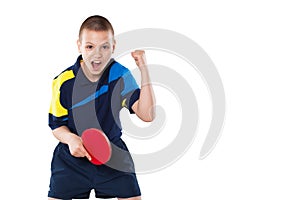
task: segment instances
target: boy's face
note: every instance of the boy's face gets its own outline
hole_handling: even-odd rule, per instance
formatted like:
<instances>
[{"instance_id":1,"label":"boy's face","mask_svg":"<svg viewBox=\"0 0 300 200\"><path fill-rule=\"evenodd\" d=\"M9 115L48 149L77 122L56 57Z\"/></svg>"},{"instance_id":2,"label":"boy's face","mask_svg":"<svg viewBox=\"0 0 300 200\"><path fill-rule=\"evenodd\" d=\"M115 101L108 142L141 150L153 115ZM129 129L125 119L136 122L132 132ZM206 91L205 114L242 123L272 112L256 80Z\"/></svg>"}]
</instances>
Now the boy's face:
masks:
<instances>
[{"instance_id":1,"label":"boy's face","mask_svg":"<svg viewBox=\"0 0 300 200\"><path fill-rule=\"evenodd\" d=\"M111 32L112 31L96 31L84 29L82 32L81 36L77 42L79 53L81 53L84 62L82 64L83 70L88 79L92 81L96 81L100 78L101 73L111 58L113 52L115 48L115 41Z\"/></svg>"}]
</instances>

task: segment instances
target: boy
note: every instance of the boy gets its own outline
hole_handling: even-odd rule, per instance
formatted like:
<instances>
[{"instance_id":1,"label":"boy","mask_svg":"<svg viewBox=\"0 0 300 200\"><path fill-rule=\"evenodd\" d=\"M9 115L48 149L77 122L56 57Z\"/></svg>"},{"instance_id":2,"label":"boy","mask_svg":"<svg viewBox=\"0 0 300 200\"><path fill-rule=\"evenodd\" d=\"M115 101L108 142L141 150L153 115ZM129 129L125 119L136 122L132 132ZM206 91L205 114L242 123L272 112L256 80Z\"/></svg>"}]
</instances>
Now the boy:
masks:
<instances>
[{"instance_id":1,"label":"boy","mask_svg":"<svg viewBox=\"0 0 300 200\"><path fill-rule=\"evenodd\" d=\"M144 121L153 121L155 114L155 99L151 85L144 51L138 50L131 53L141 73L141 88L139 88L129 70L111 58L116 45L113 27L106 18L97 15L87 18L81 25L77 44L80 55L75 64L65 70L53 80L53 90L49 116L49 125L53 131L54 136L60 141L55 149L51 165L50 189L48 195L49 200L58 199L89 199L90 190L94 189L97 198L113 198L133 200L141 200L141 194L134 170L133 162L129 153L116 155L113 150L111 160L119 166L129 166L130 170L120 170L108 165L94 165L89 161L91 157L84 148L80 136L81 132L88 128L97 128L103 130L113 145L128 153L126 145L121 139L121 130L118 112L124 107ZM95 98L87 98L92 96Z\"/></svg>"}]
</instances>

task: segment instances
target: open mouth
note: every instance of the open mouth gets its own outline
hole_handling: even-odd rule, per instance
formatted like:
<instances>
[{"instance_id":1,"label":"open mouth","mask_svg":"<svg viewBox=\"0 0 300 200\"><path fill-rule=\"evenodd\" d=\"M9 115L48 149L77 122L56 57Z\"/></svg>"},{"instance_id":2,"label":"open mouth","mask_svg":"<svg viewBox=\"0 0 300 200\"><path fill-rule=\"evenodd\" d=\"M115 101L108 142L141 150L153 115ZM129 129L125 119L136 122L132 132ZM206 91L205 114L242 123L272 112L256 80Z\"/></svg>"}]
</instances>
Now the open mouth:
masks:
<instances>
[{"instance_id":1,"label":"open mouth","mask_svg":"<svg viewBox=\"0 0 300 200\"><path fill-rule=\"evenodd\" d=\"M94 70L99 70L102 62L100 61L92 61L92 63L91 63Z\"/></svg>"}]
</instances>

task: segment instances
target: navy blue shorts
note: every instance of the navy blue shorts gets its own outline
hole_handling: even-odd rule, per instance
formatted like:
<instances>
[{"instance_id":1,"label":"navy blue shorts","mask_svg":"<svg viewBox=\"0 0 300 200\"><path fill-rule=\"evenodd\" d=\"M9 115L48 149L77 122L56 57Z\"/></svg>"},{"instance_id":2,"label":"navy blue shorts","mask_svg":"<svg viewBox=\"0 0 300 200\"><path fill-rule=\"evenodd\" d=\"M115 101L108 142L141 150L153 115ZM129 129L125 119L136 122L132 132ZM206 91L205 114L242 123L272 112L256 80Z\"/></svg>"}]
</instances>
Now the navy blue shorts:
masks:
<instances>
[{"instance_id":1,"label":"navy blue shorts","mask_svg":"<svg viewBox=\"0 0 300 200\"><path fill-rule=\"evenodd\" d=\"M51 166L51 170L50 189L48 193L48 197L60 199L88 199L92 189L96 190L95 191L96 198L128 198L141 195L140 189L138 183L135 172L123 170L117 170L106 165L102 165L98 166L91 163L85 158L78 158L71 155L67 144L59 143L54 151ZM128 150L124 142L120 139L115 145L128 152ZM113 148L111 160L118 163L121 160L118 156L114 156L114 148ZM126 158L124 162L131 165L130 168L134 167L131 155L130 158Z\"/></svg>"}]
</instances>

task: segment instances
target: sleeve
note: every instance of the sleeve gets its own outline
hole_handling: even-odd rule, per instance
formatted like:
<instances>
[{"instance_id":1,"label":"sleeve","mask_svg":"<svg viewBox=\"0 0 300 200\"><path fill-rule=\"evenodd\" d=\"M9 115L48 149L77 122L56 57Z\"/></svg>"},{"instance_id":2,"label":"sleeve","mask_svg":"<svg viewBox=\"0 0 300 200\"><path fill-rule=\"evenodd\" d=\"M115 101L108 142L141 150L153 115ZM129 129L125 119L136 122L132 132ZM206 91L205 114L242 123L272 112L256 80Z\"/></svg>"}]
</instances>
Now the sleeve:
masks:
<instances>
[{"instance_id":1,"label":"sleeve","mask_svg":"<svg viewBox=\"0 0 300 200\"><path fill-rule=\"evenodd\" d=\"M121 92L121 106L127 108L131 114L134 114L134 112L132 109L132 105L139 99L140 93L140 89L133 76L129 70L122 76L122 80L123 86Z\"/></svg>"},{"instance_id":2,"label":"sleeve","mask_svg":"<svg viewBox=\"0 0 300 200\"><path fill-rule=\"evenodd\" d=\"M52 130L64 125L67 125L68 117L68 110L62 105L61 98L61 83L58 79L54 79L52 85L52 97L50 105L49 114L48 124Z\"/></svg>"}]
</instances>

